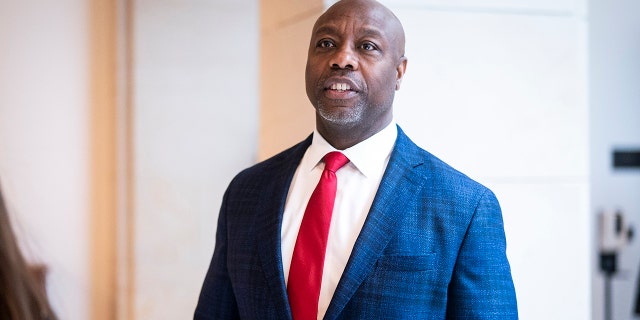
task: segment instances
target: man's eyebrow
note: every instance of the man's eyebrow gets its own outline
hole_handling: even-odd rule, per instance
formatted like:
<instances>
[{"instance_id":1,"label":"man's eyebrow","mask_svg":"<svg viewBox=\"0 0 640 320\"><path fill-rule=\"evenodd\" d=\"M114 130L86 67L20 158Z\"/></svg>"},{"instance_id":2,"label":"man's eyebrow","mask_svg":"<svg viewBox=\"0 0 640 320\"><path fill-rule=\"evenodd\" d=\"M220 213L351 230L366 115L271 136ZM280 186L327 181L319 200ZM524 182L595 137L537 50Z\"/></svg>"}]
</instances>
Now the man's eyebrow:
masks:
<instances>
[{"instance_id":1,"label":"man's eyebrow","mask_svg":"<svg viewBox=\"0 0 640 320\"><path fill-rule=\"evenodd\" d=\"M363 30L363 34L366 36L377 38L382 38L383 36L383 34L379 29L375 28L364 28Z\"/></svg>"}]
</instances>

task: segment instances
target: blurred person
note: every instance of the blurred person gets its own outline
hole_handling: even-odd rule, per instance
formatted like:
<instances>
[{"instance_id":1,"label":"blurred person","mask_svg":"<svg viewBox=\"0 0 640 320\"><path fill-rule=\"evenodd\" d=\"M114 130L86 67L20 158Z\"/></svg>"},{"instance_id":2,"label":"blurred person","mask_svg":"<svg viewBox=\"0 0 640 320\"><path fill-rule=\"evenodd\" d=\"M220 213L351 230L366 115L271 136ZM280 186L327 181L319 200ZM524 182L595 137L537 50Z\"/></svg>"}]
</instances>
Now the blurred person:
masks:
<instances>
[{"instance_id":1,"label":"blurred person","mask_svg":"<svg viewBox=\"0 0 640 320\"><path fill-rule=\"evenodd\" d=\"M48 301L44 284L44 267L33 267L29 266L20 250L12 228L6 203L0 189L0 319L5 320L55 320L56 317Z\"/></svg>"},{"instance_id":2,"label":"blurred person","mask_svg":"<svg viewBox=\"0 0 640 320\"><path fill-rule=\"evenodd\" d=\"M500 205L492 192L414 144L394 121L392 103L406 71L405 36L401 23L391 11L374 0L343 0L337 2L318 18L312 30L305 75L307 95L315 109L316 129L306 140L271 158L242 171L233 179L225 193L219 215L214 253L194 315L195 319L486 319L517 319L516 296L506 252L506 242Z\"/></svg>"}]
</instances>

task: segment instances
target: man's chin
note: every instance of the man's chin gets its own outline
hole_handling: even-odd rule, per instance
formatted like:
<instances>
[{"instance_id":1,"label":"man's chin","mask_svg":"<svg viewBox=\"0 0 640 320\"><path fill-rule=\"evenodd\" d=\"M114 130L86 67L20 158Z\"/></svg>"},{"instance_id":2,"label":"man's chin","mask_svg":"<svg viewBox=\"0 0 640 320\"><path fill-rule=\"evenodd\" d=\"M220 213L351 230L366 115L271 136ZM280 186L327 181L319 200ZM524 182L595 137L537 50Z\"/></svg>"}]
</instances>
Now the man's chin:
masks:
<instances>
[{"instance_id":1,"label":"man's chin","mask_svg":"<svg viewBox=\"0 0 640 320\"><path fill-rule=\"evenodd\" d=\"M328 124L338 126L353 126L357 124L360 118L355 114L351 112L327 112L319 109L318 114L323 121Z\"/></svg>"}]
</instances>

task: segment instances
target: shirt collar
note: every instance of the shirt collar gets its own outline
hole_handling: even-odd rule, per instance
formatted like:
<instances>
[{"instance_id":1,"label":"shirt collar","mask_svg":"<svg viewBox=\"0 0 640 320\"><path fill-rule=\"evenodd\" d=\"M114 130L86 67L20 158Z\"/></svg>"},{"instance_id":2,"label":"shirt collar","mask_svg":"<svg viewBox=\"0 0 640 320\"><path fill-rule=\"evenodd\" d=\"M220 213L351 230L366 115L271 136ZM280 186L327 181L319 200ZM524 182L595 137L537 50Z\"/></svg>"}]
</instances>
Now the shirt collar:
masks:
<instances>
[{"instance_id":1,"label":"shirt collar","mask_svg":"<svg viewBox=\"0 0 640 320\"><path fill-rule=\"evenodd\" d=\"M332 146L318 133L317 129L314 131L311 145L307 151L305 157L309 161L303 161L302 165L304 170L311 171L322 159L326 154L332 151L341 151L350 160L350 164L354 166L366 177L372 177L384 170L387 162L396 140L397 136L396 122L393 120L385 128L367 139L351 147L344 150L338 150Z\"/></svg>"}]
</instances>

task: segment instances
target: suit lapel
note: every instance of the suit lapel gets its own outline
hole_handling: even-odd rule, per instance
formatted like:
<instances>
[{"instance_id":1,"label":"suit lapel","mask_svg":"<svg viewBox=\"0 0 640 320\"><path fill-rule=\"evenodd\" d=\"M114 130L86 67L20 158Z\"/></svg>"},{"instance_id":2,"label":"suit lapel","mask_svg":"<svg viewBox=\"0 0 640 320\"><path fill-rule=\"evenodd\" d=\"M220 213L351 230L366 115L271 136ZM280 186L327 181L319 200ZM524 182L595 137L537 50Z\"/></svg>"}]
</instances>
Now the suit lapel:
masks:
<instances>
[{"instance_id":1,"label":"suit lapel","mask_svg":"<svg viewBox=\"0 0 640 320\"><path fill-rule=\"evenodd\" d=\"M260 259L267 283L277 314L290 319L291 313L287 297L282 264L281 241L281 226L284 207L290 184L296 169L311 141L311 136L299 144L279 155L282 159L274 161L275 166L268 171L269 176L264 179L269 181L258 204L264 207L257 208L256 227L256 238Z\"/></svg>"},{"instance_id":2,"label":"suit lapel","mask_svg":"<svg viewBox=\"0 0 640 320\"><path fill-rule=\"evenodd\" d=\"M326 313L325 319L332 319L337 317L365 278L370 274L374 267L376 262L402 222L404 207L398 204L413 201L420 189L420 182L415 179L413 169L423 163L417 156L417 147L404 133L398 126L398 136L395 146L366 220L355 244L349 260Z\"/></svg>"}]
</instances>

